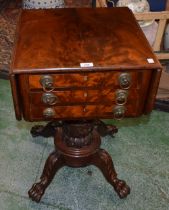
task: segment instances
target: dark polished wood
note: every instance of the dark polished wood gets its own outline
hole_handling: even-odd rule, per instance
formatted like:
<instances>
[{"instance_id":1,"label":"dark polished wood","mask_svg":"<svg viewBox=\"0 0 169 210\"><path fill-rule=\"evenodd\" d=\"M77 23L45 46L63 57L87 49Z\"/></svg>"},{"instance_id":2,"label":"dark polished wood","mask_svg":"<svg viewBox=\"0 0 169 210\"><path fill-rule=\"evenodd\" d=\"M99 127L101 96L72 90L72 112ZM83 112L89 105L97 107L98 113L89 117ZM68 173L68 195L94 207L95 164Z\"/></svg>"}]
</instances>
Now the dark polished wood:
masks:
<instances>
[{"instance_id":1,"label":"dark polished wood","mask_svg":"<svg viewBox=\"0 0 169 210\"><path fill-rule=\"evenodd\" d=\"M31 130L32 136L54 137L55 141L55 151L51 154L46 162L40 181L34 184L28 193L32 200L39 201L56 173L60 168L66 165L72 167L83 167L92 164L98 167L102 172L106 179L114 188L120 198L124 198L130 193L130 189L124 181L118 179L110 155L99 147L101 142L100 136L113 135L117 132L117 128L112 125L106 125L99 119L121 119L124 117L137 117L152 111L159 82L162 68L131 11L127 8L64 8L62 9L36 10L22 10L17 30L15 48L11 67L10 76L16 119L20 120L23 119L27 121L48 121L49 123L45 126L34 126Z\"/></svg>"},{"instance_id":2,"label":"dark polished wood","mask_svg":"<svg viewBox=\"0 0 169 210\"><path fill-rule=\"evenodd\" d=\"M54 93L58 98L57 109L54 107L56 114L53 119L91 118L113 118L112 110L115 104L115 90L121 89L118 78L120 74L127 72L131 75L132 81L129 90L128 100L126 106L126 117L135 117L145 113L151 112L153 106L161 72L161 67L157 59L137 23L131 11L126 8L98 8L96 9L84 8L74 9L44 10L22 10L21 17L17 28L16 43L10 74L12 85L18 88L13 90L16 117L19 121L22 115L26 121L39 121L44 120L43 112L45 105L41 103L42 87L39 81L43 74L50 74L53 78ZM82 68L79 64L91 62L94 66ZM21 97L23 106L18 106ZM151 58L153 62L146 60Z\"/></svg>"},{"instance_id":3,"label":"dark polished wood","mask_svg":"<svg viewBox=\"0 0 169 210\"><path fill-rule=\"evenodd\" d=\"M135 69L136 67L140 69L143 67L147 69L161 67L158 61L136 21L132 12L125 8L113 8L109 9L105 8L100 8L94 9L86 8L74 9L44 10L23 10L21 16L19 28L19 33L17 37L17 43L15 57L12 68L15 73L36 72L41 73L41 69L52 72L69 72L74 69L78 69L81 70L80 63L90 62L94 62L94 68L90 69L105 68L112 69ZM154 58L154 63L151 64L147 62L147 58Z\"/></svg>"},{"instance_id":4,"label":"dark polished wood","mask_svg":"<svg viewBox=\"0 0 169 210\"><path fill-rule=\"evenodd\" d=\"M100 149L100 145L101 141L98 131L101 131L102 135L106 135L106 130L107 133L112 135L117 132L117 128L115 126L107 125L100 121L91 121L67 121L63 122L62 126L57 127L57 123L55 124L56 128L54 143L55 143L55 151L50 154L45 164L45 166L39 182L35 183L29 191L28 193L30 198L35 201L39 202L46 189L51 182L54 176L59 169L64 166L77 167L83 167L89 165L94 165L99 168L102 172L105 178L114 188L120 198L124 198L130 193L130 189L127 184L122 180L118 180L116 172L111 158L109 154L104 150ZM49 124L46 126L48 131ZM44 137L44 133L38 133L43 135ZM49 125L53 126L52 123Z\"/></svg>"},{"instance_id":5,"label":"dark polished wood","mask_svg":"<svg viewBox=\"0 0 169 210\"><path fill-rule=\"evenodd\" d=\"M56 130L57 128L62 126L62 123L57 121L51 121L53 122L49 122L46 126L41 125L37 125L33 126L30 132L33 137L41 136L46 137L54 137L56 133Z\"/></svg>"},{"instance_id":6,"label":"dark polished wood","mask_svg":"<svg viewBox=\"0 0 169 210\"><path fill-rule=\"evenodd\" d=\"M46 137L54 137L56 133L57 128L65 126L66 123L55 121L53 121L48 123L44 126L45 125L36 125L32 127L31 131L30 131L32 136L35 137L39 136ZM117 127L113 125L109 124L107 125L103 122L100 120L94 120L90 121L93 125L99 134L99 135L103 137L109 135L113 137L115 133L119 132L118 131ZM74 130L75 129L74 133L76 133L77 126L79 130L79 123L84 121L80 121L73 126L75 126ZM91 126L88 128L91 129ZM72 130L72 127L71 128Z\"/></svg>"}]
</instances>

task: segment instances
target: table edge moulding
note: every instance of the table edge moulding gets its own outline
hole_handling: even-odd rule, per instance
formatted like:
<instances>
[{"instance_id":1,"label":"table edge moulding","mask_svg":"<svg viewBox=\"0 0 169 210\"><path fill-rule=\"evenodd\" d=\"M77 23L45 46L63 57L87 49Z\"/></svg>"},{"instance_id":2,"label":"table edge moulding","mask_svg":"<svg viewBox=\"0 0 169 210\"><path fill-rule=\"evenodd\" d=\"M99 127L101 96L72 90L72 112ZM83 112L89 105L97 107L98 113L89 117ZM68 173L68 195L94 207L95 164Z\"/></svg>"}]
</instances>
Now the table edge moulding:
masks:
<instances>
[{"instance_id":1,"label":"table edge moulding","mask_svg":"<svg viewBox=\"0 0 169 210\"><path fill-rule=\"evenodd\" d=\"M125 181L118 179L111 157L106 151L100 148L101 141L101 137L108 135L113 136L118 130L116 126L109 124L107 125L99 119L120 119L124 117L138 117L143 114L147 114L152 111L159 82L162 68L152 49L149 45L132 12L127 8L64 8L60 9L38 10L21 10L16 34L15 45L10 73L11 88L12 92L16 119L19 120L23 119L30 122L39 121L47 121L47 126L37 125L31 128L31 132L32 136L54 137L55 150L50 154L47 160L39 182L35 183L28 192L30 198L35 201L39 202L46 189L51 182L58 170L64 166L77 167L84 167L90 165L96 165L102 172L107 181L113 186L120 198L124 198L130 193L130 189Z\"/></svg>"}]
</instances>

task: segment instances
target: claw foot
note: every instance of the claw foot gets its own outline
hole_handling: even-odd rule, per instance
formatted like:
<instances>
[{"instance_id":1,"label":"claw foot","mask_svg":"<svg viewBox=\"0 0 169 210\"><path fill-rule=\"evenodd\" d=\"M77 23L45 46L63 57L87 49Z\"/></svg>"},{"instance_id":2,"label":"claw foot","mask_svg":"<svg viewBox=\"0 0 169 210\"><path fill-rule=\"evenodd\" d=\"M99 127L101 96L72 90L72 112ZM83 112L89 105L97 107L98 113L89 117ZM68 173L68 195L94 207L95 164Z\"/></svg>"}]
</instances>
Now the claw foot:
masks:
<instances>
[{"instance_id":1,"label":"claw foot","mask_svg":"<svg viewBox=\"0 0 169 210\"><path fill-rule=\"evenodd\" d=\"M42 132L44 128L44 126L40 125L36 125L34 126L33 126L30 132L31 132L32 137L36 137L40 135Z\"/></svg>"},{"instance_id":2,"label":"claw foot","mask_svg":"<svg viewBox=\"0 0 169 210\"><path fill-rule=\"evenodd\" d=\"M107 131L108 135L113 136L116 132L117 134L118 130L116 126L112 125L107 125Z\"/></svg>"},{"instance_id":3,"label":"claw foot","mask_svg":"<svg viewBox=\"0 0 169 210\"><path fill-rule=\"evenodd\" d=\"M115 190L119 196L120 198L124 198L127 197L128 194L130 194L130 187L127 185L125 181L121 180L120 180L116 178L116 179L113 180L113 185Z\"/></svg>"},{"instance_id":4,"label":"claw foot","mask_svg":"<svg viewBox=\"0 0 169 210\"><path fill-rule=\"evenodd\" d=\"M28 192L30 198L34 201L38 202L42 199L41 198L43 195L46 188L40 183L35 183L32 187Z\"/></svg>"},{"instance_id":5,"label":"claw foot","mask_svg":"<svg viewBox=\"0 0 169 210\"><path fill-rule=\"evenodd\" d=\"M101 136L103 137L109 135L113 137L114 134L118 132L118 130L116 126L108 124L107 126L104 122L100 121L96 121L96 122L95 126L96 124L96 129Z\"/></svg>"}]
</instances>

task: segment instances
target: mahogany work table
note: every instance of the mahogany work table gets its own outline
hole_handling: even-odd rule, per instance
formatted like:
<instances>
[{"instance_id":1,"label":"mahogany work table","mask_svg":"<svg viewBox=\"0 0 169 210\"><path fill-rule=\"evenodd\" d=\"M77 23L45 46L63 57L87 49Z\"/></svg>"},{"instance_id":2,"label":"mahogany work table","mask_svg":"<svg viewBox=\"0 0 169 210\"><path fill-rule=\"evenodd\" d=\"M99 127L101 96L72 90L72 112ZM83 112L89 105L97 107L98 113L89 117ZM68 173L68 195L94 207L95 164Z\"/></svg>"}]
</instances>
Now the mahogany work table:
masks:
<instances>
[{"instance_id":1,"label":"mahogany work table","mask_svg":"<svg viewBox=\"0 0 169 210\"><path fill-rule=\"evenodd\" d=\"M45 137L54 136L55 151L49 155L39 182L34 184L28 193L32 200L39 202L47 187L52 180L56 172L63 166L78 167L86 166L92 164L98 167L102 172L106 179L114 188L120 198L124 198L130 193L130 189L124 181L118 179L111 157L106 151L100 148L101 136L112 135L117 132L117 128L112 125L106 125L99 119L121 119L124 117L137 117L141 115L150 113L153 107L161 72L161 66L153 52L135 19L131 11L127 8L87 8L65 9L38 10L22 10L21 12L16 35L16 42L11 69L10 76L15 112L17 120L21 120L22 116L26 121L49 121L46 126L34 126L31 131L32 136L36 136L40 135Z\"/></svg>"}]
</instances>

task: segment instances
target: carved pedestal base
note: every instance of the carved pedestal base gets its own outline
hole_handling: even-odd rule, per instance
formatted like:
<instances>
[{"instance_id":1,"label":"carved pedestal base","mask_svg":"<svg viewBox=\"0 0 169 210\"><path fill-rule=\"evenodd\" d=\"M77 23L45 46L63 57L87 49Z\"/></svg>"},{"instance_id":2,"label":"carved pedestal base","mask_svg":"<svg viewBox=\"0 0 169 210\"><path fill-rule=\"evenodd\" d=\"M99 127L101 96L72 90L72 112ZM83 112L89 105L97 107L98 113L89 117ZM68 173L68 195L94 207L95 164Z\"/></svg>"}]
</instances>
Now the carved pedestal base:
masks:
<instances>
[{"instance_id":1,"label":"carved pedestal base","mask_svg":"<svg viewBox=\"0 0 169 210\"><path fill-rule=\"evenodd\" d=\"M50 154L45 164L45 166L39 182L34 184L28 193L30 198L35 201L39 202L46 189L51 182L54 177L56 173L60 168L64 166L77 167L83 167L89 165L94 165L98 167L102 172L107 181L113 186L120 198L124 198L130 193L130 189L124 181L117 178L117 174L114 167L112 160L109 154L104 150L99 148L101 143L100 136L111 135L117 132L117 127L109 125L107 127L102 121L67 121L59 124L53 122L49 123L46 127L38 126L34 127L31 131L33 135L52 136L54 135L55 151ZM49 133L51 128L51 134Z\"/></svg>"}]
</instances>

